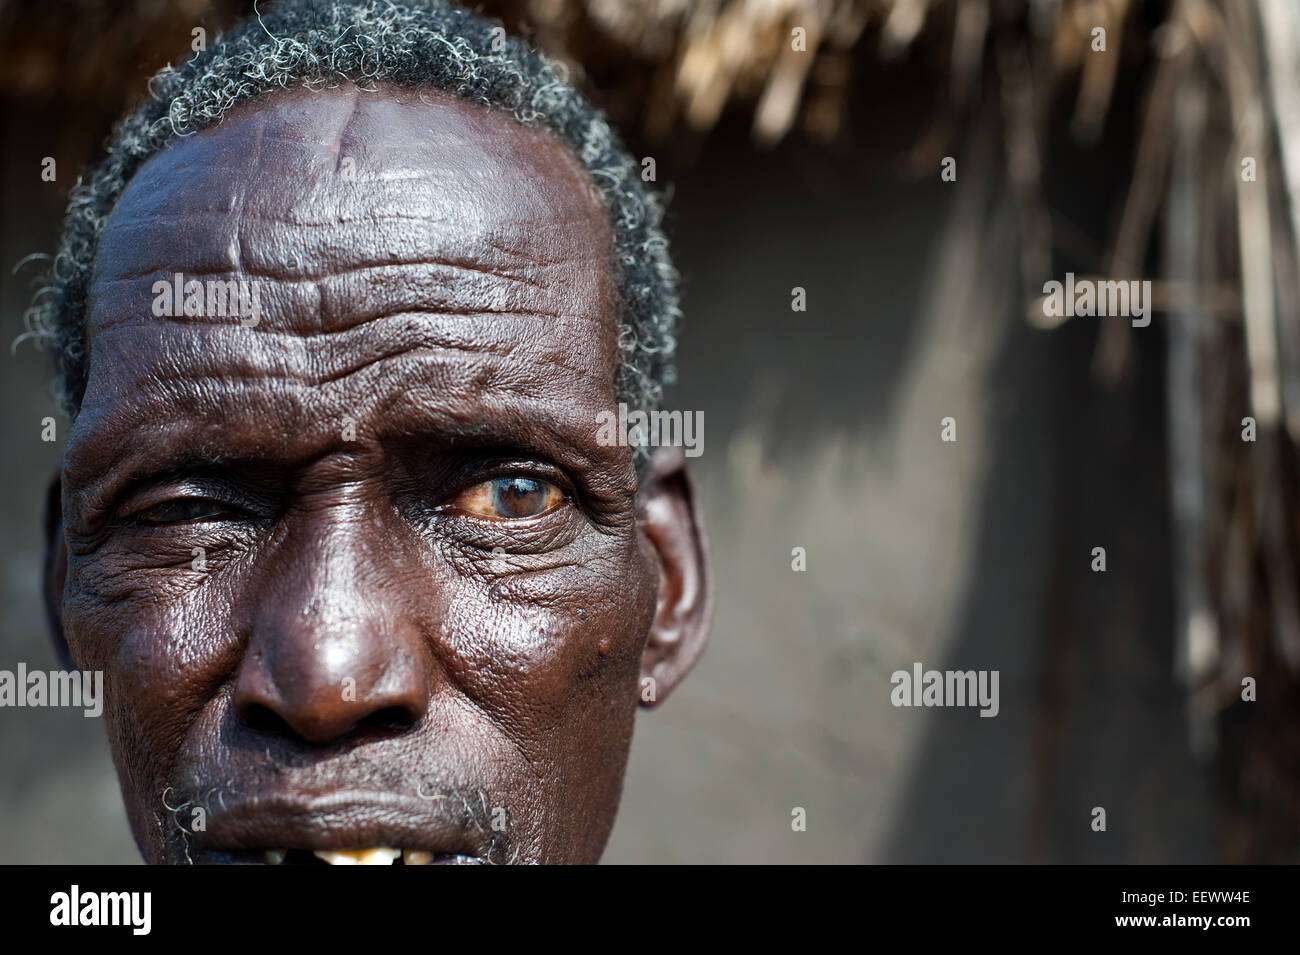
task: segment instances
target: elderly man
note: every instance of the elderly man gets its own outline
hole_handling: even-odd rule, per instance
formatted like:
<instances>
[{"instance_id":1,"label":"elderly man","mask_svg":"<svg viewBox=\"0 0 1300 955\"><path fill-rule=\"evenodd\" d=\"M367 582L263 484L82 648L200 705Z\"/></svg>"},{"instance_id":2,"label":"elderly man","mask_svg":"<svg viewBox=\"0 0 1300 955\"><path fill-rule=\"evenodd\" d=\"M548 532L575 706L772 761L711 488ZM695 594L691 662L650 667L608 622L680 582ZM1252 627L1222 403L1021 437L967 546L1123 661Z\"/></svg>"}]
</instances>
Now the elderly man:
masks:
<instances>
[{"instance_id":1,"label":"elderly man","mask_svg":"<svg viewBox=\"0 0 1300 955\"><path fill-rule=\"evenodd\" d=\"M636 708L663 700L699 657L706 635L711 592L704 535L681 452L601 441L598 422L618 405L654 409L671 374L678 307L658 206L606 123L543 59L493 24L444 4L343 1L275 5L151 84L149 99L117 130L103 164L73 195L53 282L37 300L36 329L54 345L73 430L51 506L47 596L64 659L106 675L106 722L133 833L149 862L351 863L596 862L617 812Z\"/></svg>"}]
</instances>

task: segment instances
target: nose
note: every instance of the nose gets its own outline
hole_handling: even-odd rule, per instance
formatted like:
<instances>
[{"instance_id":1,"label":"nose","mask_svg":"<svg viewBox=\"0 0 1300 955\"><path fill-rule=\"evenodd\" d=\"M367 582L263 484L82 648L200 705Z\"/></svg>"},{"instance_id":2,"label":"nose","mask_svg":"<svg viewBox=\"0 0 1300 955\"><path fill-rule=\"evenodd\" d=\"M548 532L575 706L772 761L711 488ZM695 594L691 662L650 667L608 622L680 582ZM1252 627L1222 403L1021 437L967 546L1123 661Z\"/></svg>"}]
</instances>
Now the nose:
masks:
<instances>
[{"instance_id":1,"label":"nose","mask_svg":"<svg viewBox=\"0 0 1300 955\"><path fill-rule=\"evenodd\" d=\"M317 534L305 547L284 553L292 544L285 540L280 558L263 579L270 581L257 598L258 608L236 679L233 705L240 718L256 731L286 733L316 745L336 741L365 726L394 732L419 721L426 713L430 689L430 655L413 615L404 612L407 595L392 592L397 581L410 576L363 563L365 553L376 554L375 542L348 539L366 530L340 531L324 541Z\"/></svg>"}]
</instances>

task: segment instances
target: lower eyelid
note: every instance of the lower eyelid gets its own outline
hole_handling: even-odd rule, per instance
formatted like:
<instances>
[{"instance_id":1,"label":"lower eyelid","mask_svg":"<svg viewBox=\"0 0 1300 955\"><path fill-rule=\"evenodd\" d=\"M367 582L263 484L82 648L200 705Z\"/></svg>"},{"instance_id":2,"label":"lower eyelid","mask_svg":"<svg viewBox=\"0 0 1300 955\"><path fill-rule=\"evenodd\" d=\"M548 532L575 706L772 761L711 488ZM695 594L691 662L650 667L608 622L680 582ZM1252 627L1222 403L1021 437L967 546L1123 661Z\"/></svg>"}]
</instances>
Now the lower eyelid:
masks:
<instances>
[{"instance_id":1,"label":"lower eyelid","mask_svg":"<svg viewBox=\"0 0 1300 955\"><path fill-rule=\"evenodd\" d=\"M580 532L582 524L574 507L557 506L545 512L526 519L496 519L481 517L456 510L443 515L439 530L430 529L454 544L465 547L472 554L500 547L511 553L545 553L571 543Z\"/></svg>"}]
</instances>

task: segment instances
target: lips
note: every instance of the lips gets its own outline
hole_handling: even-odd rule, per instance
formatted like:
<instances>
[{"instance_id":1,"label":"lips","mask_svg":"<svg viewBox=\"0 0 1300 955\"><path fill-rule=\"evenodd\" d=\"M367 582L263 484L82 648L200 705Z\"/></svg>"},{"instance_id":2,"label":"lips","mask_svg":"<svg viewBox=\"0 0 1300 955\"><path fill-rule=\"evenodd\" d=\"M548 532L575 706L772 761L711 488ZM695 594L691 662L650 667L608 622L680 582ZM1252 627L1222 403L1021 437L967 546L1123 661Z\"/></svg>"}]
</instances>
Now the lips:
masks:
<instances>
[{"instance_id":1,"label":"lips","mask_svg":"<svg viewBox=\"0 0 1300 955\"><path fill-rule=\"evenodd\" d=\"M428 800L385 793L335 792L321 795L277 794L232 801L209 818L206 830L193 833L189 858L199 864L312 865L413 865L484 864L492 858L493 841L490 832L477 823L466 801L447 798ZM445 805L465 807L459 819L452 819L441 807Z\"/></svg>"}]
</instances>

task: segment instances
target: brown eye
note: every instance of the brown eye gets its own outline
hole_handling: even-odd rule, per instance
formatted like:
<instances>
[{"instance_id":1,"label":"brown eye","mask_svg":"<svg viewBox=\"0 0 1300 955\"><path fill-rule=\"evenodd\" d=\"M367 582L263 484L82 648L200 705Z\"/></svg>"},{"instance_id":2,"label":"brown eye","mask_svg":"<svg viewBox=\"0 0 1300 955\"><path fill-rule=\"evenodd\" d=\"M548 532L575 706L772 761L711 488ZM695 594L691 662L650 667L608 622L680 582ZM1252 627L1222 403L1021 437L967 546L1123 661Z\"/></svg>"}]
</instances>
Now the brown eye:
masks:
<instances>
[{"instance_id":1,"label":"brown eye","mask_svg":"<svg viewBox=\"0 0 1300 955\"><path fill-rule=\"evenodd\" d=\"M558 487L545 481L524 477L505 477L485 481L463 493L455 502L457 507L476 516L499 520L518 520L537 516L553 508L563 501L564 495Z\"/></svg>"},{"instance_id":2,"label":"brown eye","mask_svg":"<svg viewBox=\"0 0 1300 955\"><path fill-rule=\"evenodd\" d=\"M225 508L217 502L199 498L184 498L164 502L139 513L135 518L137 522L152 525L160 525L190 523L213 519L225 513Z\"/></svg>"}]
</instances>

